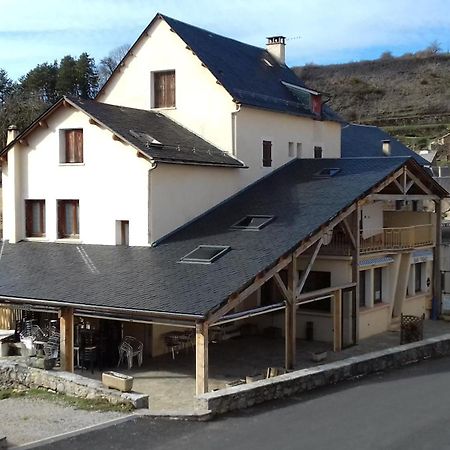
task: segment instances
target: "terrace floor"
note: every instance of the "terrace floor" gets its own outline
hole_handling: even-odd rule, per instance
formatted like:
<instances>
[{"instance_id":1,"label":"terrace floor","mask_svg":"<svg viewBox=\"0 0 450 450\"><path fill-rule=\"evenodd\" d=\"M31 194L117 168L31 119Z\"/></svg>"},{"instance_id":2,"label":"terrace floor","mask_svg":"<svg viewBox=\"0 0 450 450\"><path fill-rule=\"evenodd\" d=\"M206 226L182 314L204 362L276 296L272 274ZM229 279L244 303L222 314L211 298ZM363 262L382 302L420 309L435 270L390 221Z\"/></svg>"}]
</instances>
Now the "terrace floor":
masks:
<instances>
[{"instance_id":1,"label":"terrace floor","mask_svg":"<svg viewBox=\"0 0 450 450\"><path fill-rule=\"evenodd\" d=\"M154 412L180 412L193 409L195 402L195 353L193 349L187 349L175 355L175 359L169 354L144 361L143 366L129 370L123 367L110 369L134 376L133 391L149 394L150 410ZM265 373L268 367L284 367L284 339L259 336L238 337L219 343L209 345L209 390L225 388L227 383L257 374ZM387 332L362 340L358 345L350 347L338 353L332 351L331 344L298 340L297 345L297 360L296 369L310 367L396 346L400 344L400 332ZM426 320L424 328L424 338L450 333L450 322ZM320 363L312 362L310 352L328 351L326 360ZM101 371L90 372L85 370L76 372L84 376L101 379Z\"/></svg>"}]
</instances>

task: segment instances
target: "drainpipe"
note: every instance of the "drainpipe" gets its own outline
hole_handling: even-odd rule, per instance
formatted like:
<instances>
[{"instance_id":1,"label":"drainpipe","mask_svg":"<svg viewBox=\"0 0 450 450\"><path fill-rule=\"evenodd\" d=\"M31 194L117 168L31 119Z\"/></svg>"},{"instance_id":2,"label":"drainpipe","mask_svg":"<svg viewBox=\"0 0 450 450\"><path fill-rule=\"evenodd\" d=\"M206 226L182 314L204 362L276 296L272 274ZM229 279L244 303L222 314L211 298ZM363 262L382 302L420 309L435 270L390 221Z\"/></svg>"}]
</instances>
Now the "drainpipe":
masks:
<instances>
[{"instance_id":1,"label":"drainpipe","mask_svg":"<svg viewBox=\"0 0 450 450\"><path fill-rule=\"evenodd\" d=\"M231 113L232 119L232 155L236 157L237 155L237 114L241 109L241 104L237 104L237 106L236 110Z\"/></svg>"}]
</instances>

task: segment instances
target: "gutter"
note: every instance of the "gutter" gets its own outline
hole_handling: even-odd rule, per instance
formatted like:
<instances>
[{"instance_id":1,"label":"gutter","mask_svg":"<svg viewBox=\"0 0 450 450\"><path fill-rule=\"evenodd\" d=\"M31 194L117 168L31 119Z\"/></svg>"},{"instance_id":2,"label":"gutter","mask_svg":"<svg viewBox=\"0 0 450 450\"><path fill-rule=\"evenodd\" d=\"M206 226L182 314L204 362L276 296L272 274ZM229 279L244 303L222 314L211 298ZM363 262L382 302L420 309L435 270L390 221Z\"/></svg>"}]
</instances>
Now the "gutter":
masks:
<instances>
[{"instance_id":1,"label":"gutter","mask_svg":"<svg viewBox=\"0 0 450 450\"><path fill-rule=\"evenodd\" d=\"M95 310L101 311L107 314L122 314L127 313L131 315L135 315L152 316L164 318L164 317L183 320L194 321L203 320L204 316L195 314L177 313L163 312L143 310L138 309L118 308L83 304L81 303L66 302L51 300L31 299L27 298L4 296L0 296L0 301L7 303L15 303L43 305L61 308L62 307L69 307L83 311L84 310L90 311Z\"/></svg>"}]
</instances>

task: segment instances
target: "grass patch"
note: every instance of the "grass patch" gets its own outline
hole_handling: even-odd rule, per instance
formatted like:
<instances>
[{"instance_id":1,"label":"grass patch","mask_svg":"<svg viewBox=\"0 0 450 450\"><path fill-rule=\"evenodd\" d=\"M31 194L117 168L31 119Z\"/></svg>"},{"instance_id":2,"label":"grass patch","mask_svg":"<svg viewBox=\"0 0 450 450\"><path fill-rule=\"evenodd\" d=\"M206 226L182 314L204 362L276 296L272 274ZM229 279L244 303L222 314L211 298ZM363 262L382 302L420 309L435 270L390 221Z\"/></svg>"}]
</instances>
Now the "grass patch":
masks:
<instances>
[{"instance_id":1,"label":"grass patch","mask_svg":"<svg viewBox=\"0 0 450 450\"><path fill-rule=\"evenodd\" d=\"M45 389L30 389L26 390L6 389L0 388L0 400L11 398L23 398L38 399L58 403L65 406L70 406L76 409L103 412L129 412L133 411L133 407L128 404L113 404L104 399L90 399L74 397L49 391Z\"/></svg>"}]
</instances>

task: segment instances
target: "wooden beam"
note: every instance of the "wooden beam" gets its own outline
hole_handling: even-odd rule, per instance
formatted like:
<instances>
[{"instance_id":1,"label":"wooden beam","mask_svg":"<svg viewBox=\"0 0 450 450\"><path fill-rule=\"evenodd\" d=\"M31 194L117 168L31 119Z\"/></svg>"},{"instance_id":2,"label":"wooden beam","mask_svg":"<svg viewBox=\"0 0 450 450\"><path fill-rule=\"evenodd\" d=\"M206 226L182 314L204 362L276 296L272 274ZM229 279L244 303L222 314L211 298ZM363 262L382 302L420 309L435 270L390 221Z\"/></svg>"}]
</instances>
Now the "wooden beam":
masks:
<instances>
[{"instance_id":1,"label":"wooden beam","mask_svg":"<svg viewBox=\"0 0 450 450\"><path fill-rule=\"evenodd\" d=\"M441 235L442 209L441 200L435 202L435 208L436 220L435 241L433 267L433 296L436 303L434 310L436 318L441 314L442 308L442 295L441 272L440 262L441 256Z\"/></svg>"},{"instance_id":2,"label":"wooden beam","mask_svg":"<svg viewBox=\"0 0 450 450\"><path fill-rule=\"evenodd\" d=\"M400 192L400 193L404 193L404 187L401 187L403 186L399 183L397 179L394 179L393 181L394 183L398 188Z\"/></svg>"},{"instance_id":3,"label":"wooden beam","mask_svg":"<svg viewBox=\"0 0 450 450\"><path fill-rule=\"evenodd\" d=\"M38 123L40 127L45 128L49 128L48 125L48 123L44 120L40 120L42 121L38 121L40 122Z\"/></svg>"},{"instance_id":4,"label":"wooden beam","mask_svg":"<svg viewBox=\"0 0 450 450\"><path fill-rule=\"evenodd\" d=\"M90 118L89 121L90 124L93 125L100 127L101 125L96 121L92 118Z\"/></svg>"},{"instance_id":5,"label":"wooden beam","mask_svg":"<svg viewBox=\"0 0 450 450\"><path fill-rule=\"evenodd\" d=\"M296 359L296 316L297 306L294 300L294 294L297 290L298 278L298 273L297 260L294 258L288 269L288 286L290 301L287 300L285 312L285 366L286 370L291 370L295 367Z\"/></svg>"},{"instance_id":6,"label":"wooden beam","mask_svg":"<svg viewBox=\"0 0 450 450\"><path fill-rule=\"evenodd\" d=\"M414 180L413 182L412 180L408 182L405 186L405 192L403 193L407 194L407 193L414 184Z\"/></svg>"},{"instance_id":7,"label":"wooden beam","mask_svg":"<svg viewBox=\"0 0 450 450\"><path fill-rule=\"evenodd\" d=\"M342 347L342 291L340 290L334 291L333 300L333 351L336 352L341 351Z\"/></svg>"},{"instance_id":8,"label":"wooden beam","mask_svg":"<svg viewBox=\"0 0 450 450\"><path fill-rule=\"evenodd\" d=\"M25 139L20 139L19 142L21 145L28 147L29 145L28 141Z\"/></svg>"},{"instance_id":9,"label":"wooden beam","mask_svg":"<svg viewBox=\"0 0 450 450\"><path fill-rule=\"evenodd\" d=\"M323 228L317 233L308 240L298 247L294 252L294 257L298 257L299 255L303 253L310 247L315 244L318 240L322 238L323 235L333 229L337 225L346 217L350 215L356 208L356 204L357 203L353 204L347 209L334 218L327 226Z\"/></svg>"},{"instance_id":10,"label":"wooden beam","mask_svg":"<svg viewBox=\"0 0 450 450\"><path fill-rule=\"evenodd\" d=\"M62 370L69 372L74 372L74 321L73 308L65 307L60 309L60 361Z\"/></svg>"},{"instance_id":11,"label":"wooden beam","mask_svg":"<svg viewBox=\"0 0 450 450\"><path fill-rule=\"evenodd\" d=\"M208 324L212 324L222 317L241 303L241 302L258 289L276 273L288 266L292 260L292 256L287 258L281 258L275 266L262 274L258 274L253 281L254 282L238 294L232 294L225 305L216 311L209 315L206 321Z\"/></svg>"},{"instance_id":12,"label":"wooden beam","mask_svg":"<svg viewBox=\"0 0 450 450\"><path fill-rule=\"evenodd\" d=\"M291 292L286 287L279 274L280 273L275 273L273 277L274 280L284 298L286 302L291 302L292 300Z\"/></svg>"},{"instance_id":13,"label":"wooden beam","mask_svg":"<svg viewBox=\"0 0 450 450\"><path fill-rule=\"evenodd\" d=\"M360 273L359 269L360 255L360 211L359 207L356 208L354 217L355 221L354 224L354 228L355 236L357 236L355 249L353 249L352 268L352 282L356 284L355 295L355 324L354 322L355 330L355 345L359 340L359 316L360 294Z\"/></svg>"},{"instance_id":14,"label":"wooden beam","mask_svg":"<svg viewBox=\"0 0 450 450\"><path fill-rule=\"evenodd\" d=\"M383 190L384 188L390 184L396 179L402 175L404 171L402 167L395 172L385 180L379 184L376 188L374 192L379 192Z\"/></svg>"},{"instance_id":15,"label":"wooden beam","mask_svg":"<svg viewBox=\"0 0 450 450\"><path fill-rule=\"evenodd\" d=\"M433 195L433 193L430 188L427 187L418 177L413 174L408 170L407 169L407 174L410 179L420 188L425 192L430 195Z\"/></svg>"},{"instance_id":16,"label":"wooden beam","mask_svg":"<svg viewBox=\"0 0 450 450\"><path fill-rule=\"evenodd\" d=\"M377 200L385 201L404 200L438 200L440 196L426 194L422 195L396 194L371 194L369 196L370 200L376 201Z\"/></svg>"},{"instance_id":17,"label":"wooden beam","mask_svg":"<svg viewBox=\"0 0 450 450\"><path fill-rule=\"evenodd\" d=\"M306 280L313 266L319 251L321 247L323 242L323 238L321 238L318 243L311 257L307 267L306 268L303 272L300 280L298 284L297 288L295 292L295 298L296 298L300 295L303 288L306 282Z\"/></svg>"},{"instance_id":18,"label":"wooden beam","mask_svg":"<svg viewBox=\"0 0 450 450\"><path fill-rule=\"evenodd\" d=\"M197 396L208 392L208 368L209 364L208 357L208 324L204 323L197 323L196 326L196 394Z\"/></svg>"},{"instance_id":19,"label":"wooden beam","mask_svg":"<svg viewBox=\"0 0 450 450\"><path fill-rule=\"evenodd\" d=\"M354 283L347 283L347 284L336 286L334 286L314 291L304 293L297 297L296 301L298 306L303 303L307 303L308 300L318 298L327 298L331 296L337 289L342 290L355 287L357 285Z\"/></svg>"},{"instance_id":20,"label":"wooden beam","mask_svg":"<svg viewBox=\"0 0 450 450\"><path fill-rule=\"evenodd\" d=\"M356 241L355 236L354 236L350 227L348 223L347 218L344 218L342 222L345 230L352 243L353 248L355 248L357 244ZM356 236L358 236L357 234Z\"/></svg>"}]
</instances>

